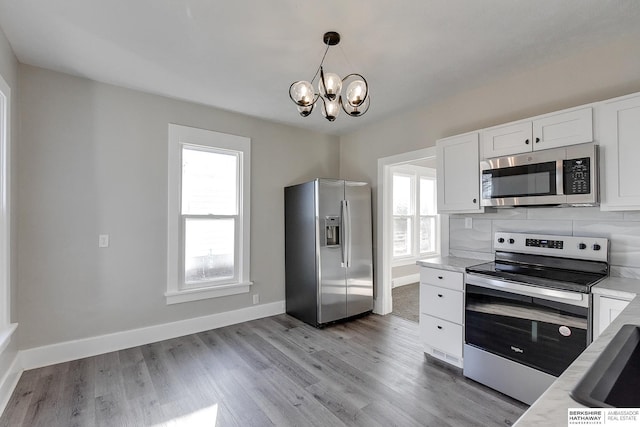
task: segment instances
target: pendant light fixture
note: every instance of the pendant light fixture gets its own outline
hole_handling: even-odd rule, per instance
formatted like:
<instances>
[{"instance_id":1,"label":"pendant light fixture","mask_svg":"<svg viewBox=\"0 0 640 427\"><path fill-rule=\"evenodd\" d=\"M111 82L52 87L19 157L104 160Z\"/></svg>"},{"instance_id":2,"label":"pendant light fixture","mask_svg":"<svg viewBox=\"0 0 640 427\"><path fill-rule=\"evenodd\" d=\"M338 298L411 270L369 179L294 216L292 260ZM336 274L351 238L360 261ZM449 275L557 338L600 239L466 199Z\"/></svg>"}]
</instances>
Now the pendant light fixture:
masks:
<instances>
[{"instance_id":1,"label":"pendant light fixture","mask_svg":"<svg viewBox=\"0 0 640 427\"><path fill-rule=\"evenodd\" d=\"M289 91L290 98L296 105L301 116L306 117L312 112L316 103L321 100L321 113L328 121L334 121L342 109L350 116L357 117L366 113L370 105L370 99L368 87L366 80L362 75L355 73L350 74L341 79L336 73L324 73L323 63L330 46L336 46L340 41L340 35L336 32L326 32L323 37L323 41L326 45L326 49L318 69L311 82L305 81L297 81L291 84ZM313 83L319 74L318 91L314 90ZM344 96L342 90L345 86Z\"/></svg>"}]
</instances>

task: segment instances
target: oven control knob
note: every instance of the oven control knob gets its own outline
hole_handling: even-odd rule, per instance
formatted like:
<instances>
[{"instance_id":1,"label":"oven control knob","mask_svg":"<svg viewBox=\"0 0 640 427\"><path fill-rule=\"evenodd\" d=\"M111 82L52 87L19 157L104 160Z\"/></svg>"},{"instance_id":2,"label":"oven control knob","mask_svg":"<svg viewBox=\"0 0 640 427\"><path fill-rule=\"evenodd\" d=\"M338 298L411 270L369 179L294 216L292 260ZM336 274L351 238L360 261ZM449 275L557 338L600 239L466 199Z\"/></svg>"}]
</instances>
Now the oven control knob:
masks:
<instances>
[{"instance_id":1,"label":"oven control knob","mask_svg":"<svg viewBox=\"0 0 640 427\"><path fill-rule=\"evenodd\" d=\"M505 239L501 237L499 238L498 239L498 243L504 243Z\"/></svg>"},{"instance_id":2,"label":"oven control knob","mask_svg":"<svg viewBox=\"0 0 640 427\"><path fill-rule=\"evenodd\" d=\"M510 243L508 244L514 244L515 242L516 241L512 238L510 238L508 242Z\"/></svg>"},{"instance_id":3,"label":"oven control knob","mask_svg":"<svg viewBox=\"0 0 640 427\"><path fill-rule=\"evenodd\" d=\"M587 245L584 243L580 243L578 246L579 249L582 250L586 249Z\"/></svg>"},{"instance_id":4,"label":"oven control knob","mask_svg":"<svg viewBox=\"0 0 640 427\"><path fill-rule=\"evenodd\" d=\"M598 244L594 244L592 247L594 251L599 251L601 248L602 247Z\"/></svg>"}]
</instances>

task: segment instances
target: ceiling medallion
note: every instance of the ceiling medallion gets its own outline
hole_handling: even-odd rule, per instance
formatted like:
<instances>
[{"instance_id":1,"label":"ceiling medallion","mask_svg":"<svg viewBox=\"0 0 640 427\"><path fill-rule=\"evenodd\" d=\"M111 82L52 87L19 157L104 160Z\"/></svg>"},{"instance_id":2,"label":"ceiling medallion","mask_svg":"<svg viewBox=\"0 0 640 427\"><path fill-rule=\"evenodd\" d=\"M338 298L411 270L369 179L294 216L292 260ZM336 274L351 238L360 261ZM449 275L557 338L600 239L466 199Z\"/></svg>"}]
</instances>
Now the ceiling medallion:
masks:
<instances>
[{"instance_id":1,"label":"ceiling medallion","mask_svg":"<svg viewBox=\"0 0 640 427\"><path fill-rule=\"evenodd\" d=\"M370 99L368 85L365 78L361 74L353 73L341 79L337 74L324 72L323 63L330 46L336 46L340 41L340 35L336 32L326 32L323 37L323 41L326 45L326 49L318 69L311 82L305 81L297 81L291 84L289 91L290 98L296 105L301 116L306 117L311 113L318 100L322 100L321 109L322 114L328 121L334 121L337 117L341 108L350 116L357 117L364 115L368 110L370 105ZM318 85L318 92L314 92L313 81L319 76ZM341 93L343 86L347 86L344 97Z\"/></svg>"}]
</instances>

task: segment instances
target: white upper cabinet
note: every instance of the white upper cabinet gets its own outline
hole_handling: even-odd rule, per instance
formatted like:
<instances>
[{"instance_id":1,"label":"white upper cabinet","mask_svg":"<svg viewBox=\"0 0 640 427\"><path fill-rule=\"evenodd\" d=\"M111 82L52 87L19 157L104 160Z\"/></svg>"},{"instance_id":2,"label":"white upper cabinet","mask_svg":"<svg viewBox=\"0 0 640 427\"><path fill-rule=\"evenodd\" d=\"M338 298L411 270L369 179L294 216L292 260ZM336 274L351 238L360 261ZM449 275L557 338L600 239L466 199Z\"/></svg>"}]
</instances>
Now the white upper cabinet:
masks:
<instances>
[{"instance_id":1,"label":"white upper cabinet","mask_svg":"<svg viewBox=\"0 0 640 427\"><path fill-rule=\"evenodd\" d=\"M484 158L490 158L531 151L532 129L532 122L528 121L519 123L493 127L482 131L482 136L483 152Z\"/></svg>"},{"instance_id":2,"label":"white upper cabinet","mask_svg":"<svg viewBox=\"0 0 640 427\"><path fill-rule=\"evenodd\" d=\"M478 132L473 132L436 141L437 163L437 181L438 213L475 213L485 211L480 205L479 190L479 136Z\"/></svg>"},{"instance_id":3,"label":"white upper cabinet","mask_svg":"<svg viewBox=\"0 0 640 427\"><path fill-rule=\"evenodd\" d=\"M618 210L640 210L640 169L637 164L640 157L640 93L635 94L603 102L599 107L600 133L601 177L602 182L601 195L601 209L613 211Z\"/></svg>"},{"instance_id":4,"label":"white upper cabinet","mask_svg":"<svg viewBox=\"0 0 640 427\"><path fill-rule=\"evenodd\" d=\"M593 114L592 107L583 108L549 114L528 120L482 130L482 145L484 158L489 158L522 153L530 151L539 150L589 142L593 141Z\"/></svg>"}]
</instances>

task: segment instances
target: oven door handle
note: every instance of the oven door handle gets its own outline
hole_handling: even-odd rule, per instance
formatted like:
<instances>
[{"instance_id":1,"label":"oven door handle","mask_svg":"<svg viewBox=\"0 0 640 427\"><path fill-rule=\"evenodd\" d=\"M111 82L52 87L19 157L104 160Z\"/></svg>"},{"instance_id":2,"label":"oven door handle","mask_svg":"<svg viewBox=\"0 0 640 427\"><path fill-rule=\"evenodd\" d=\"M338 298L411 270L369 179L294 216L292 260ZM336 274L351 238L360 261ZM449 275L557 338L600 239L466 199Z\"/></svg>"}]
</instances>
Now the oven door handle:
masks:
<instances>
[{"instance_id":1,"label":"oven door handle","mask_svg":"<svg viewBox=\"0 0 640 427\"><path fill-rule=\"evenodd\" d=\"M554 289L529 286L487 277L467 273L466 278L466 283L486 288L508 291L524 295L550 299L557 300L564 300L569 304L583 306L588 306L588 295L578 292L573 292Z\"/></svg>"}]
</instances>

